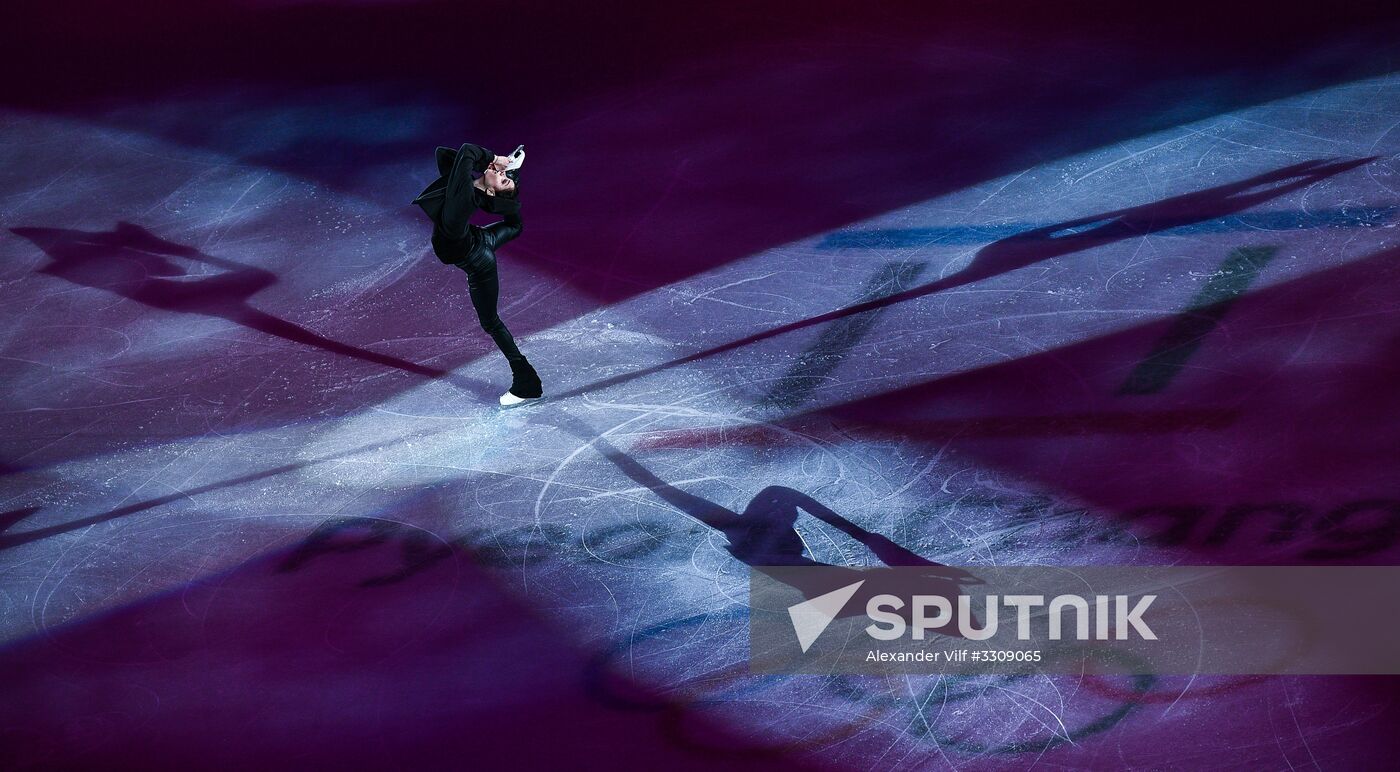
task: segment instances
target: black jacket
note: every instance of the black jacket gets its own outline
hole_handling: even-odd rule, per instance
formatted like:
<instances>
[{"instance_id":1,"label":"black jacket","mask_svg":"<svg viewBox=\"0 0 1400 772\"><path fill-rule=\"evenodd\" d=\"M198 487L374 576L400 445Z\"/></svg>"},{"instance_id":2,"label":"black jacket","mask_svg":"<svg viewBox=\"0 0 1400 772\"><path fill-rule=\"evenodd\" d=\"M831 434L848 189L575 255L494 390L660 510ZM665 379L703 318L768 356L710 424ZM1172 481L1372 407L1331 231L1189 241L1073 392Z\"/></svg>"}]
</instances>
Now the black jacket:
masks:
<instances>
[{"instance_id":1,"label":"black jacket","mask_svg":"<svg viewBox=\"0 0 1400 772\"><path fill-rule=\"evenodd\" d=\"M445 147L436 148L436 160L440 177L426 187L412 203L422 208L434 224L432 242L435 253L443 263L461 262L481 245L480 230L467 222L476 209L504 216L507 224L520 225L519 200L487 195L474 186L475 175L484 172L495 158L494 153L481 146L465 143L457 150Z\"/></svg>"}]
</instances>

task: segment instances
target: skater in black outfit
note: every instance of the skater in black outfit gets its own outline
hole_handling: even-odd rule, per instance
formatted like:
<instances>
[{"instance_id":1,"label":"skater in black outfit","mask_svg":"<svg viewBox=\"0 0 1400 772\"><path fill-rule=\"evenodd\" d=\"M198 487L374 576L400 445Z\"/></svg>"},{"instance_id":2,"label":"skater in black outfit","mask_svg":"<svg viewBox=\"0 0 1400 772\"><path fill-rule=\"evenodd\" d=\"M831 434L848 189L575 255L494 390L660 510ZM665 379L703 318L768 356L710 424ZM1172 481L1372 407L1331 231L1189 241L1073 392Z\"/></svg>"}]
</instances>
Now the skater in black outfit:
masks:
<instances>
[{"instance_id":1,"label":"skater in black outfit","mask_svg":"<svg viewBox=\"0 0 1400 772\"><path fill-rule=\"evenodd\" d=\"M445 147L437 147L436 158L440 176L413 201L433 220L432 247L439 260L462 269L467 274L470 296L481 326L493 339L510 364L512 375L512 387L499 399L502 405L509 406L542 396L542 386L536 371L519 349L498 313L499 282L495 254L496 249L518 236L523 228L518 197L517 167L524 156L517 151L519 158L498 156L478 145L464 144L457 150ZM481 227L467 222L476 209L503 216L503 220Z\"/></svg>"}]
</instances>

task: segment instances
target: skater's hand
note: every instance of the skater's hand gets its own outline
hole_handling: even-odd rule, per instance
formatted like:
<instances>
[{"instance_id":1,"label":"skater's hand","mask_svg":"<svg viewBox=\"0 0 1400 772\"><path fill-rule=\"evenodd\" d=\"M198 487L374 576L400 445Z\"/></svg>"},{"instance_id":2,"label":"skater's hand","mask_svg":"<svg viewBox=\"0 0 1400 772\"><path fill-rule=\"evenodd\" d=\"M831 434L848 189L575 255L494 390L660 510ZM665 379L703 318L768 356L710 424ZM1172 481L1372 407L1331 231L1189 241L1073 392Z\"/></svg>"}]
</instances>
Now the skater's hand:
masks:
<instances>
[{"instance_id":1,"label":"skater's hand","mask_svg":"<svg viewBox=\"0 0 1400 772\"><path fill-rule=\"evenodd\" d=\"M495 156L493 161L490 165L490 167L498 171L505 171L511 160L509 156Z\"/></svg>"}]
</instances>

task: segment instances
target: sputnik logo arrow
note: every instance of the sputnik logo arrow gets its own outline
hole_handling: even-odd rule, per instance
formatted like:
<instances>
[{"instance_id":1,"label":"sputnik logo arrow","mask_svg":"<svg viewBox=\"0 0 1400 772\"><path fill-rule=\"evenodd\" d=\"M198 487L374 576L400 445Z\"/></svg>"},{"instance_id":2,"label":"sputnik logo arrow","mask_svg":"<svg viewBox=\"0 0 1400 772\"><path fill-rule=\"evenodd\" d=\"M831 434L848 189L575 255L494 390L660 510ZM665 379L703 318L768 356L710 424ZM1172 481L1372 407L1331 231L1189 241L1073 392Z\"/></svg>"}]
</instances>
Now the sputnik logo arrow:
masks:
<instances>
[{"instance_id":1,"label":"sputnik logo arrow","mask_svg":"<svg viewBox=\"0 0 1400 772\"><path fill-rule=\"evenodd\" d=\"M865 580L861 580L855 583L789 607L788 611L803 653L807 652L810 647L841 611Z\"/></svg>"}]
</instances>

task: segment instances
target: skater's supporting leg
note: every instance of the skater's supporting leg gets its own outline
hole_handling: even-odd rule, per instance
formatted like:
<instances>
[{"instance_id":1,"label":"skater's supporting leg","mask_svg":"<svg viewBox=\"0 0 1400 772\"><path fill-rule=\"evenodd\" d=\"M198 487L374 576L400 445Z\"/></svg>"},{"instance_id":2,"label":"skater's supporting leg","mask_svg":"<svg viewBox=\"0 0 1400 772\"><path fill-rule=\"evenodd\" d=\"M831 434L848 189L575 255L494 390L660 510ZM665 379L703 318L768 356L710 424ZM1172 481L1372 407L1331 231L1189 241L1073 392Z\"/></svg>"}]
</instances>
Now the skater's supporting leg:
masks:
<instances>
[{"instance_id":1,"label":"skater's supporting leg","mask_svg":"<svg viewBox=\"0 0 1400 772\"><path fill-rule=\"evenodd\" d=\"M513 337L498 314L499 281L494 257L488 254L478 254L473 256L471 263L463 266L468 276L470 296L481 326L491 337L513 367L527 361L514 341Z\"/></svg>"}]
</instances>

